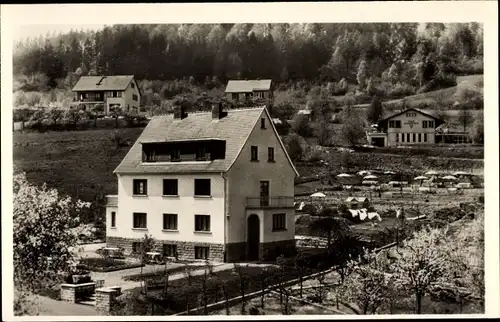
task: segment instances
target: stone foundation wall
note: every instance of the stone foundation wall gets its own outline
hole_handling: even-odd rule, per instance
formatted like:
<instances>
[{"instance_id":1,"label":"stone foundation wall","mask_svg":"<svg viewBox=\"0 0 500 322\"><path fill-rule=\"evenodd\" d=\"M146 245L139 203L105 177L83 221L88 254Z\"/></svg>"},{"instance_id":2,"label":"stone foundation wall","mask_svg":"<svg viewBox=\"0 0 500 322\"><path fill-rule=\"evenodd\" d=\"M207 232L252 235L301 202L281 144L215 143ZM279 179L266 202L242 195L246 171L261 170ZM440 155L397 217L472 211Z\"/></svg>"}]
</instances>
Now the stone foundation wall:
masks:
<instances>
[{"instance_id":1,"label":"stone foundation wall","mask_svg":"<svg viewBox=\"0 0 500 322\"><path fill-rule=\"evenodd\" d=\"M160 240L156 240L155 251L162 253L164 244L172 244L177 246L178 259L183 260L195 260L195 246L209 247L209 256L208 260L212 261L223 262L224 260L224 245L215 243L205 243L181 241ZM132 242L141 242L141 239L114 237L107 237L106 240L107 247L122 247L125 251L125 253L131 255L132 253Z\"/></svg>"},{"instance_id":2,"label":"stone foundation wall","mask_svg":"<svg viewBox=\"0 0 500 322\"><path fill-rule=\"evenodd\" d=\"M227 252L226 261L229 262L233 262L244 261L246 258L246 242L242 242L238 243L228 243L227 246Z\"/></svg>"},{"instance_id":3,"label":"stone foundation wall","mask_svg":"<svg viewBox=\"0 0 500 322\"><path fill-rule=\"evenodd\" d=\"M295 255L296 251L296 242L294 238L290 240L286 240L266 243L260 243L259 248L259 253L261 260L274 260L282 254L286 257Z\"/></svg>"}]
</instances>

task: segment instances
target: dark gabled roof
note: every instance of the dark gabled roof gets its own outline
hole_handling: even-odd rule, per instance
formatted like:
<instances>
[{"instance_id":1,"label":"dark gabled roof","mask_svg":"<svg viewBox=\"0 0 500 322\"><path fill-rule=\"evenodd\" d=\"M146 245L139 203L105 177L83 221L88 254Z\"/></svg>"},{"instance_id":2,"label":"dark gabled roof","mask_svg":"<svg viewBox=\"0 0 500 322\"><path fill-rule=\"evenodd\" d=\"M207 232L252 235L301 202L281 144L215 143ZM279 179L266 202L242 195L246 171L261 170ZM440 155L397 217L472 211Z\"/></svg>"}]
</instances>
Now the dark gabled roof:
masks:
<instances>
[{"instance_id":1,"label":"dark gabled roof","mask_svg":"<svg viewBox=\"0 0 500 322\"><path fill-rule=\"evenodd\" d=\"M380 122L386 121L396 116L398 116L409 111L414 111L424 115L435 119L436 120L441 121L441 119L435 116L422 111L416 108L408 108L408 109L398 112L387 117L379 121Z\"/></svg>"},{"instance_id":2,"label":"dark gabled roof","mask_svg":"<svg viewBox=\"0 0 500 322\"><path fill-rule=\"evenodd\" d=\"M246 92L261 91L270 90L271 86L271 82L270 78L265 80L229 80L226 88L225 93L241 93Z\"/></svg>"},{"instance_id":3,"label":"dark gabled roof","mask_svg":"<svg viewBox=\"0 0 500 322\"><path fill-rule=\"evenodd\" d=\"M106 90L110 91L113 90L125 90L129 85L134 78L134 75L116 75L114 76L82 76L77 83L73 88L72 91L83 91Z\"/></svg>"},{"instance_id":4,"label":"dark gabled roof","mask_svg":"<svg viewBox=\"0 0 500 322\"><path fill-rule=\"evenodd\" d=\"M237 109L230 110L224 118L214 121L211 112L193 113L180 120L174 120L173 115L159 116L153 117L137 140L114 172L119 174L162 173L189 173L212 172L227 172L241 152L247 140L263 113L268 113L264 106L259 108ZM220 139L226 141L226 154L224 159L207 162L182 162L170 163L169 162L142 164L142 143L201 140L202 139ZM283 145L282 146L289 161L296 173L297 173ZM276 131L273 125L274 133L278 135Z\"/></svg>"}]
</instances>

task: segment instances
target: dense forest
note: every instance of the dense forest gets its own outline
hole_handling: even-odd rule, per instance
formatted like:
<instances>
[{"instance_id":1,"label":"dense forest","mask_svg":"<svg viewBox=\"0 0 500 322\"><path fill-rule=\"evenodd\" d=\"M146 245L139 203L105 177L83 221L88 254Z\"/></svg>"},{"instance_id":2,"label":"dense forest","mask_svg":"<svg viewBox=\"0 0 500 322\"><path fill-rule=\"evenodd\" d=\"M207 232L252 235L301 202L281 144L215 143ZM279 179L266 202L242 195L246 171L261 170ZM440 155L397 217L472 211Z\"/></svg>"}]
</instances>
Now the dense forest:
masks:
<instances>
[{"instance_id":1,"label":"dense forest","mask_svg":"<svg viewBox=\"0 0 500 322\"><path fill-rule=\"evenodd\" d=\"M41 36L35 39L26 39L16 44L14 52L14 75L30 79L42 77L43 81L30 88L31 82L24 80L22 90L46 90L74 83L76 77L88 74L92 75L133 74L139 79L156 80L187 80L192 84L223 83L228 79L239 79L270 78L277 82L309 81L315 83L345 81L363 86L368 78L393 78L394 82L403 81L412 86L421 87L433 79L445 80L451 75L482 73L483 37L482 25L477 23L444 24L440 23L430 23L422 25L415 23L348 23L324 24L312 23L296 24L211 24L113 25L98 31L73 31L65 34Z\"/></svg>"}]
</instances>

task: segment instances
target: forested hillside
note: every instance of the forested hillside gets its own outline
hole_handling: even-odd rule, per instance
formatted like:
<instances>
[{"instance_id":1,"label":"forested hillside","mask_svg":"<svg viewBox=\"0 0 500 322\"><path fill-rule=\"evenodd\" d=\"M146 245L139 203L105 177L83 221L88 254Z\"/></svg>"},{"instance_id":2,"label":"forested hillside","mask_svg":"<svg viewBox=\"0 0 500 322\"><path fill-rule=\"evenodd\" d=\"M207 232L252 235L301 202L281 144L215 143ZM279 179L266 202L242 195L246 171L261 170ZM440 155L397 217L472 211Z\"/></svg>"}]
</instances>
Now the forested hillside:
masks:
<instances>
[{"instance_id":1,"label":"forested hillside","mask_svg":"<svg viewBox=\"0 0 500 322\"><path fill-rule=\"evenodd\" d=\"M151 105L154 93L158 93L160 99L167 99L185 91L191 86L203 86L209 90L225 83L227 79L271 78L277 83L287 84L301 82L316 84L329 82L332 94L344 95L348 84L355 84L358 90L369 90L376 86L387 92L397 90L407 95L453 85L455 75L482 74L483 36L482 25L475 23L453 24L432 23L421 25L415 23L343 24L188 24L174 25L115 25L96 32L77 31L22 41L15 46L14 59L15 90L47 92L55 88L70 88L80 75L92 75L133 74L140 80L158 80L167 82L145 85L146 103ZM59 100L53 93L51 101Z\"/></svg>"}]
</instances>

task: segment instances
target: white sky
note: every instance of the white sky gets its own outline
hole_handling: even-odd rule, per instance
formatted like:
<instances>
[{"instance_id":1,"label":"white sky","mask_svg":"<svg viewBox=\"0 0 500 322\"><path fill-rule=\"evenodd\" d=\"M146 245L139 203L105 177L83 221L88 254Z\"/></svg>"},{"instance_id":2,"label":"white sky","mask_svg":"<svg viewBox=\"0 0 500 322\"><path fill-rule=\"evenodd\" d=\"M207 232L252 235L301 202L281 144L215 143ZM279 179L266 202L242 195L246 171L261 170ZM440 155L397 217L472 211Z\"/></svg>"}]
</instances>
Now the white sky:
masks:
<instances>
[{"instance_id":1,"label":"white sky","mask_svg":"<svg viewBox=\"0 0 500 322\"><path fill-rule=\"evenodd\" d=\"M94 30L101 29L106 25L102 24L89 24L59 25L55 24L51 25L47 24L39 25L28 25L20 26L13 30L13 39L15 42L31 37L46 36L47 32L51 32L55 31L57 33L61 32L66 33L70 31L71 29L76 30L85 30L89 29Z\"/></svg>"}]
</instances>

